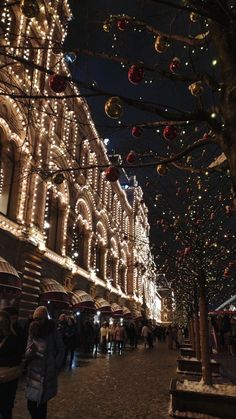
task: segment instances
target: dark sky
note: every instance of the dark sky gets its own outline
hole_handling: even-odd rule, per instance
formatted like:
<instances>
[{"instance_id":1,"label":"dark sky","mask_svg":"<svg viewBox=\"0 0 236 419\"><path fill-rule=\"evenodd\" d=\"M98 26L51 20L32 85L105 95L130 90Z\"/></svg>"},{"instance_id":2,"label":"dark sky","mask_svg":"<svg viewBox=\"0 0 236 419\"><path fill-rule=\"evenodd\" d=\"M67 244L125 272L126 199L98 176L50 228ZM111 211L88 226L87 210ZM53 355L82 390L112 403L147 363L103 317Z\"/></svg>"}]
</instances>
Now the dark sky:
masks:
<instances>
[{"instance_id":1,"label":"dark sky","mask_svg":"<svg viewBox=\"0 0 236 419\"><path fill-rule=\"evenodd\" d=\"M172 59L177 56L181 63L180 72L184 74L194 74L206 70L218 78L218 67L211 64L215 58L214 51L205 44L202 49L190 47L184 48L183 44L172 42L165 53L159 55L154 48L155 36L132 24L127 25L126 31L119 31L115 22L109 32L104 32L103 24L110 14L127 14L167 32L178 33L195 36L208 30L203 19L194 24L189 18L189 13L166 7L154 1L142 0L119 1L103 0L84 0L78 1L74 0L71 4L75 19L69 23L69 30L65 45L65 51L78 50L76 62L70 67L74 77L89 84L95 84L100 90L111 92L114 96L121 95L149 103L161 104L163 108L193 111L200 105L200 101L191 95L188 88L189 83L178 82L164 79L156 72L145 71L145 77L139 85L134 85L129 82L127 75L129 67L135 61L151 66L157 65L167 71ZM203 214L207 205L217 206L220 190L229 197L229 183L227 178L221 180L219 175L211 176L204 192L203 188L199 191L198 183L200 178L196 174L190 175L173 167L166 176L158 176L155 167L147 168L140 167L136 169L127 169L127 174L136 176L144 191L146 203L149 209L149 219L151 226L151 241L154 246L154 253L158 256L160 247L168 242L168 227L164 233L158 224L158 220L171 214L180 214L183 225L188 229L189 209L200 192L203 197L202 207L198 205L199 217ZM125 161L125 157L130 150L147 156L137 159L136 163L153 160L155 154L166 156L179 151L199 138L210 129L204 123L190 124L179 130L177 139L170 143L163 139L162 130L145 128L140 138L132 138L131 128L125 126L161 120L157 116L126 105L120 121L110 119L105 115L104 105L109 96L87 99L99 134L104 138L109 138L108 154L119 153ZM221 154L216 145L193 152L193 160L196 167L209 163L215 155ZM123 66L118 63L87 56L82 52L84 49L128 58L131 64ZM219 98L205 87L201 100L203 106L207 108L217 104ZM186 188L192 189L191 195L186 195ZM205 179L200 181L205 184ZM182 2L175 0L177 4ZM158 259L158 263L164 263ZM85 93L89 92L81 89Z\"/></svg>"}]
</instances>

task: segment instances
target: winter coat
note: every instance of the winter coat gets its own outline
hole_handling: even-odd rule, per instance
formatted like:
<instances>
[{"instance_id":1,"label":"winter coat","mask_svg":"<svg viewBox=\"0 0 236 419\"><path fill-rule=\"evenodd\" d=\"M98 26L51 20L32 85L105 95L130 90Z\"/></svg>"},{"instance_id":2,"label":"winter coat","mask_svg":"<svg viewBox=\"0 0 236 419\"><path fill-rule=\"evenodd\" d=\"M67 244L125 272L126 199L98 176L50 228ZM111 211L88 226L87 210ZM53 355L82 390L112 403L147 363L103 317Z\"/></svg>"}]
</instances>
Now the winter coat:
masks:
<instances>
[{"instance_id":1,"label":"winter coat","mask_svg":"<svg viewBox=\"0 0 236 419\"><path fill-rule=\"evenodd\" d=\"M21 367L20 369L23 354L21 342L19 337L12 333L10 335L4 338L0 339L0 383L7 382L14 380L18 378L21 372Z\"/></svg>"},{"instance_id":2,"label":"winter coat","mask_svg":"<svg viewBox=\"0 0 236 419\"><path fill-rule=\"evenodd\" d=\"M77 332L76 325L74 324L70 324L72 325L67 324L67 325L64 332L64 343L66 347L67 348L73 350L76 348L76 342Z\"/></svg>"},{"instance_id":3,"label":"winter coat","mask_svg":"<svg viewBox=\"0 0 236 419\"><path fill-rule=\"evenodd\" d=\"M26 352L26 359L28 360L27 377L26 396L28 400L35 401L39 404L47 401L54 397L57 393L57 377L64 358L64 345L60 334L57 330L53 320L43 319L39 320L33 321L30 327L29 335Z\"/></svg>"}]
</instances>

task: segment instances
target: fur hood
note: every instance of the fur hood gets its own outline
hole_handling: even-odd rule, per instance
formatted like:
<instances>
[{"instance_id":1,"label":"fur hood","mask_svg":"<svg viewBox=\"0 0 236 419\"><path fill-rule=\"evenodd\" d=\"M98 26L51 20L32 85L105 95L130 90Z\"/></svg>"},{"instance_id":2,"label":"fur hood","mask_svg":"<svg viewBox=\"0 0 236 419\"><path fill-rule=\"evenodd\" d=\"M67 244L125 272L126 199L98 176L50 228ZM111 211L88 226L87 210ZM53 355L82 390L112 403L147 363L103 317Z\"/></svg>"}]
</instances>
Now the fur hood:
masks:
<instances>
[{"instance_id":1,"label":"fur hood","mask_svg":"<svg viewBox=\"0 0 236 419\"><path fill-rule=\"evenodd\" d=\"M49 319L37 319L39 320L35 320L30 324L29 333L32 337L33 338L44 338L48 336L53 333L56 329L56 325L54 321L55 320Z\"/></svg>"}]
</instances>

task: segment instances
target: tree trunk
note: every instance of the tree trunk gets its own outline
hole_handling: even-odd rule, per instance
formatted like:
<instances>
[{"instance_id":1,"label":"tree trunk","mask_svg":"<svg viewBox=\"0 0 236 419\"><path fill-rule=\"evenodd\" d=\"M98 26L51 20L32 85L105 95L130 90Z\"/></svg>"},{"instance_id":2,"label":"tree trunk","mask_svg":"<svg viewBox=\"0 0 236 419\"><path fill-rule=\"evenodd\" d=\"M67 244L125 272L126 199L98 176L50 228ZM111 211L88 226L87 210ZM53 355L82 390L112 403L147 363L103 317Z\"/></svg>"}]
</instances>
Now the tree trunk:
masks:
<instances>
[{"instance_id":1,"label":"tree trunk","mask_svg":"<svg viewBox=\"0 0 236 419\"><path fill-rule=\"evenodd\" d=\"M212 378L210 362L209 338L208 321L208 310L206 298L205 280L202 280L200 284L200 296L199 300L200 316L200 344L201 350L202 372L202 376L204 384L208 385L212 385Z\"/></svg>"},{"instance_id":2,"label":"tree trunk","mask_svg":"<svg viewBox=\"0 0 236 419\"><path fill-rule=\"evenodd\" d=\"M199 361L201 358L200 341L200 331L199 318L198 313L199 312L195 311L194 316L194 322L195 340L195 345L196 357Z\"/></svg>"}]
</instances>

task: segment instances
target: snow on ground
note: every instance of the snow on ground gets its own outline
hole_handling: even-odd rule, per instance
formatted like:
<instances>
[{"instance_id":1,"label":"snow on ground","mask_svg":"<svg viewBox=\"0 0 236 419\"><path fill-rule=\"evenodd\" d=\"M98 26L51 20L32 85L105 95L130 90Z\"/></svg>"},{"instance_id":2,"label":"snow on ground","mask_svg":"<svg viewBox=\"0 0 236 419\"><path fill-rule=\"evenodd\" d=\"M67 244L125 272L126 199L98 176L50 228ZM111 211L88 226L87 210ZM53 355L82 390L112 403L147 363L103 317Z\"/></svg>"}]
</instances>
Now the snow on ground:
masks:
<instances>
[{"instance_id":1,"label":"snow on ground","mask_svg":"<svg viewBox=\"0 0 236 419\"><path fill-rule=\"evenodd\" d=\"M178 380L176 386L177 390L183 390L200 392L207 393L215 394L219 394L236 397L236 385L226 384L213 384L212 386L206 385L205 386L202 380L200 382L184 380L183 382L179 382Z\"/></svg>"}]
</instances>

